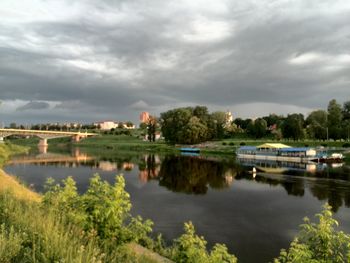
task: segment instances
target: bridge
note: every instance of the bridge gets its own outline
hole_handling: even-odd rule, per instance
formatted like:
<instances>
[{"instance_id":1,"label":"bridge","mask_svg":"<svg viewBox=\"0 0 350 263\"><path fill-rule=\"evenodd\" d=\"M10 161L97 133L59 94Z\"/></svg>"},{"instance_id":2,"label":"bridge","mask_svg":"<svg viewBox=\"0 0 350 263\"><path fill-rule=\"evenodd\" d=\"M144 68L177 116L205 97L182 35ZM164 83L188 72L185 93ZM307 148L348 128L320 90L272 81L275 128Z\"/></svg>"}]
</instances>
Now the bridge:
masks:
<instances>
[{"instance_id":1,"label":"bridge","mask_svg":"<svg viewBox=\"0 0 350 263\"><path fill-rule=\"evenodd\" d=\"M93 133L81 132L68 132L58 131L36 130L14 129L0 129L0 141L3 141L5 137L11 136L13 135L26 136L33 136L38 137L40 138L39 145L37 146L44 147L48 145L47 140L55 138L70 137L71 137L73 142L77 142L81 140L83 138L85 138L93 136L97 136L98 134Z\"/></svg>"}]
</instances>

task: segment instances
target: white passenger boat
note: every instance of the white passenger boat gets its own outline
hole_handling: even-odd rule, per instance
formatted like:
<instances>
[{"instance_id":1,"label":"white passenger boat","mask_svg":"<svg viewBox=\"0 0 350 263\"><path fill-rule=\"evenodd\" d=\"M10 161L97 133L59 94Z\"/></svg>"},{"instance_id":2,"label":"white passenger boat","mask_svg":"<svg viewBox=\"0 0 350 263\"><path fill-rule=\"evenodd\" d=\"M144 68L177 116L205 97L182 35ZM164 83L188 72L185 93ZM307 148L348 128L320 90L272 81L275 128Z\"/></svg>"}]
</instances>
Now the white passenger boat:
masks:
<instances>
[{"instance_id":1,"label":"white passenger boat","mask_svg":"<svg viewBox=\"0 0 350 263\"><path fill-rule=\"evenodd\" d=\"M308 147L292 147L284 144L278 143L267 143L257 146L243 146L238 149L236 153L238 158L245 159L266 160L277 161L294 162L307 163L311 161L316 162L341 162L343 158L343 155L338 153L336 154L328 155L323 152L318 152L316 149Z\"/></svg>"}]
</instances>

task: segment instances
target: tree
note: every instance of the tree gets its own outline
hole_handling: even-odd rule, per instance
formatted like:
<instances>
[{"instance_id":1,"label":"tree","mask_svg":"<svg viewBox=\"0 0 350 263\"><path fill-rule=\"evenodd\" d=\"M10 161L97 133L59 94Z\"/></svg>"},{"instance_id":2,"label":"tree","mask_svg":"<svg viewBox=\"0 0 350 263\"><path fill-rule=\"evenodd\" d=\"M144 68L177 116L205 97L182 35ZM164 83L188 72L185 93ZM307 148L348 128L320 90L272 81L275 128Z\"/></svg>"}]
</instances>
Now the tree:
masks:
<instances>
[{"instance_id":1,"label":"tree","mask_svg":"<svg viewBox=\"0 0 350 263\"><path fill-rule=\"evenodd\" d=\"M267 131L267 124L266 120L262 119L263 118L259 118L255 120L254 124L255 138L261 138L265 136Z\"/></svg>"},{"instance_id":2,"label":"tree","mask_svg":"<svg viewBox=\"0 0 350 263\"><path fill-rule=\"evenodd\" d=\"M304 132L303 128L304 122L304 116L301 114L289 114L284 121L281 128L282 132L284 138L291 138L294 140L298 140L304 138Z\"/></svg>"},{"instance_id":3,"label":"tree","mask_svg":"<svg viewBox=\"0 0 350 263\"><path fill-rule=\"evenodd\" d=\"M10 123L10 128L12 129L16 129L17 128L17 124L13 122L14 123Z\"/></svg>"},{"instance_id":4,"label":"tree","mask_svg":"<svg viewBox=\"0 0 350 263\"><path fill-rule=\"evenodd\" d=\"M254 137L255 135L255 127L254 122L253 120L249 120L249 122L246 126L246 130L245 128L247 134Z\"/></svg>"},{"instance_id":5,"label":"tree","mask_svg":"<svg viewBox=\"0 0 350 263\"><path fill-rule=\"evenodd\" d=\"M226 119L226 113L221 111L217 111L212 113L209 120L210 124L208 124L210 131L209 137L215 139L221 139L223 138L225 133Z\"/></svg>"},{"instance_id":6,"label":"tree","mask_svg":"<svg viewBox=\"0 0 350 263\"><path fill-rule=\"evenodd\" d=\"M310 137L314 139L325 140L327 137L327 112L323 110L317 110L310 113L306 120L307 127L307 131Z\"/></svg>"},{"instance_id":7,"label":"tree","mask_svg":"<svg viewBox=\"0 0 350 263\"><path fill-rule=\"evenodd\" d=\"M164 137L167 142L174 143L184 143L184 138L182 137L183 133L183 129L187 124L192 116L192 108L178 108L176 109L170 110L161 114L161 130Z\"/></svg>"},{"instance_id":8,"label":"tree","mask_svg":"<svg viewBox=\"0 0 350 263\"><path fill-rule=\"evenodd\" d=\"M200 142L205 141L207 137L207 133L208 129L206 125L202 123L198 117L194 116L189 120L189 121L182 131L181 137L183 138L183 142L187 144L199 143Z\"/></svg>"},{"instance_id":9,"label":"tree","mask_svg":"<svg viewBox=\"0 0 350 263\"><path fill-rule=\"evenodd\" d=\"M341 105L337 103L338 102L334 99L329 102L328 107L328 118L327 125L329 134L329 138L334 139L339 139L341 136L341 124L343 116L342 111Z\"/></svg>"},{"instance_id":10,"label":"tree","mask_svg":"<svg viewBox=\"0 0 350 263\"><path fill-rule=\"evenodd\" d=\"M342 114L343 112L343 119L346 120L350 120L350 101L346 101L343 105L343 109Z\"/></svg>"},{"instance_id":11,"label":"tree","mask_svg":"<svg viewBox=\"0 0 350 263\"><path fill-rule=\"evenodd\" d=\"M238 127L244 130L246 130L247 127L252 120L250 119L246 119L236 118L234 121L234 122L237 126Z\"/></svg>"},{"instance_id":12,"label":"tree","mask_svg":"<svg viewBox=\"0 0 350 263\"><path fill-rule=\"evenodd\" d=\"M275 125L277 126L275 127L280 127L280 126L282 123L284 119L284 117L279 115L274 114L270 114L267 116L262 117L267 123L267 127L269 127Z\"/></svg>"},{"instance_id":13,"label":"tree","mask_svg":"<svg viewBox=\"0 0 350 263\"><path fill-rule=\"evenodd\" d=\"M148 139L150 142L154 142L155 140L156 134L157 122L157 118L153 116L150 116L147 122L147 129Z\"/></svg>"},{"instance_id":14,"label":"tree","mask_svg":"<svg viewBox=\"0 0 350 263\"><path fill-rule=\"evenodd\" d=\"M127 121L126 124L127 127L133 127L134 125L131 121Z\"/></svg>"}]
</instances>

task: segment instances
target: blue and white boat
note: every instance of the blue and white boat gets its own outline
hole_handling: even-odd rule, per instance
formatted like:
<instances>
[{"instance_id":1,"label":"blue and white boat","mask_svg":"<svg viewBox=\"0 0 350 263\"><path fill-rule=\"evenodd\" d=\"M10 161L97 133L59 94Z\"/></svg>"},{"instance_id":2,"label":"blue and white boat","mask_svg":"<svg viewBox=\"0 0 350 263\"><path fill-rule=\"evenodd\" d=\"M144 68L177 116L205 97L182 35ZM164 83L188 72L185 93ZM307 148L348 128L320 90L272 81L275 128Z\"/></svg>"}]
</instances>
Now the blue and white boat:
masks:
<instances>
[{"instance_id":1,"label":"blue and white boat","mask_svg":"<svg viewBox=\"0 0 350 263\"><path fill-rule=\"evenodd\" d=\"M328 156L321 152L318 152L316 149L308 147L292 147L284 144L278 143L267 143L257 146L243 146L238 149L236 153L239 159L247 159L264 160L277 161L292 162L307 163L311 161L318 162L341 162L343 158L342 154L333 154Z\"/></svg>"}]
</instances>

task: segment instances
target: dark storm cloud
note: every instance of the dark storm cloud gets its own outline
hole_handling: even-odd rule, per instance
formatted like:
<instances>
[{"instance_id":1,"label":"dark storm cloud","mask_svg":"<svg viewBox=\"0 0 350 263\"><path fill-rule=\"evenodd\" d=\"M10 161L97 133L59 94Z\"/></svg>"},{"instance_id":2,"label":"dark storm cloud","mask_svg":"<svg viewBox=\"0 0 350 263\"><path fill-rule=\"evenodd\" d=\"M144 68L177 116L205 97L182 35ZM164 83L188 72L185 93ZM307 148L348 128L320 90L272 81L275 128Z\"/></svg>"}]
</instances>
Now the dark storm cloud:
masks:
<instances>
[{"instance_id":1,"label":"dark storm cloud","mask_svg":"<svg viewBox=\"0 0 350 263\"><path fill-rule=\"evenodd\" d=\"M325 108L330 99L335 98L342 102L350 99L348 88L350 81L350 27L350 4L345 1L311 1L277 2L201 1L182 2L152 1L42 1L37 0L28 6L19 0L15 9L9 0L0 4L1 23L0 28L0 98L6 107L0 117L8 121L19 117L15 109L36 101L50 102L53 106L40 115L23 111L20 118L65 120L74 118L84 121L92 121L100 119L136 119L140 110L148 109L158 113L168 107L199 104L225 110L236 105L267 103L279 105L282 113L284 105L299 107L304 109ZM252 106L250 115L261 110Z\"/></svg>"},{"instance_id":2,"label":"dark storm cloud","mask_svg":"<svg viewBox=\"0 0 350 263\"><path fill-rule=\"evenodd\" d=\"M36 101L32 101L22 106L17 108L16 110L18 111L35 110L39 110L48 109L50 107L49 103L45 102Z\"/></svg>"}]
</instances>

